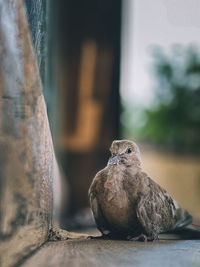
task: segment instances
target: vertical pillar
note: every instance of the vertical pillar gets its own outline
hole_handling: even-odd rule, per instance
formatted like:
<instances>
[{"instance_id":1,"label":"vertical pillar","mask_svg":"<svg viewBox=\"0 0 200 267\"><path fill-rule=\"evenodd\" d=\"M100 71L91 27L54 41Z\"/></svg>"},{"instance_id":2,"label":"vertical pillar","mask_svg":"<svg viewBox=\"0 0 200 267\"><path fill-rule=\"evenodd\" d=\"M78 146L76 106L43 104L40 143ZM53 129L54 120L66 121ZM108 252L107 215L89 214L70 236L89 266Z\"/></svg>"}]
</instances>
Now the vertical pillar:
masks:
<instances>
[{"instance_id":1,"label":"vertical pillar","mask_svg":"<svg viewBox=\"0 0 200 267\"><path fill-rule=\"evenodd\" d=\"M1 254L0 263L1 266L9 266L15 264L31 251L38 247L47 239L48 231L51 226L52 214L52 185L56 175L56 164L44 99L42 91L39 72L36 65L30 37L28 24L25 14L22 0L5 0L0 2L0 250Z\"/></svg>"}]
</instances>

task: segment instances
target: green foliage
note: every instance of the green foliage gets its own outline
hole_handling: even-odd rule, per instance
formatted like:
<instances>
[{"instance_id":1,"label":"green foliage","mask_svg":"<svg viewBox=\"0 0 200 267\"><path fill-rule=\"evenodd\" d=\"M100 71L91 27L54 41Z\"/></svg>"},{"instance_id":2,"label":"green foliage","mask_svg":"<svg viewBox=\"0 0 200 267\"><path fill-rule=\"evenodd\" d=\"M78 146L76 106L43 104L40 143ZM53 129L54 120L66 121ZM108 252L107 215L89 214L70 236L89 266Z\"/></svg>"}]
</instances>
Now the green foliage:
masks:
<instances>
[{"instance_id":1,"label":"green foliage","mask_svg":"<svg viewBox=\"0 0 200 267\"><path fill-rule=\"evenodd\" d=\"M172 47L171 52L168 54L163 51L160 47L156 47L152 50L153 60L153 72L155 79L155 84L154 88L155 94L155 101L150 108L141 111L145 123L141 126L131 124L132 133L138 136L139 139L149 141L158 144L167 145L172 147L179 151L200 152L200 52L198 48L194 46L190 46L186 48L177 45Z\"/></svg>"}]
</instances>

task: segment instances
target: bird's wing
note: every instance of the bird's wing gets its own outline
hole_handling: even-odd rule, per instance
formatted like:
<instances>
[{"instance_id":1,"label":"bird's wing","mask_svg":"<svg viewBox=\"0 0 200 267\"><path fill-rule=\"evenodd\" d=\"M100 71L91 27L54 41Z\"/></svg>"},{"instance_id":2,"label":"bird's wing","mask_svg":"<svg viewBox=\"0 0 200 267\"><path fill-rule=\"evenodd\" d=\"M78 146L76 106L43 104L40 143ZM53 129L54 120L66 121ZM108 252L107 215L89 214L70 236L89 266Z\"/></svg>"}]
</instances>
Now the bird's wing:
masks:
<instances>
[{"instance_id":1,"label":"bird's wing","mask_svg":"<svg viewBox=\"0 0 200 267\"><path fill-rule=\"evenodd\" d=\"M97 193L96 193L98 185L98 181L97 177L101 174L98 173L94 179L90 187L89 192L89 196L90 206L92 210L95 221L98 229L104 234L108 232L108 223L104 216L98 201Z\"/></svg>"},{"instance_id":2,"label":"bird's wing","mask_svg":"<svg viewBox=\"0 0 200 267\"><path fill-rule=\"evenodd\" d=\"M150 178L148 177L146 173L142 172L141 171L140 175L145 186L140 186L141 190L138 192L140 196L138 202L136 206L136 210L137 216L141 224L145 231L149 235L156 235L163 232L172 231L184 227L192 222L192 218L190 214L186 210L182 209L179 205L167 192L167 191L160 186Z\"/></svg>"}]
</instances>

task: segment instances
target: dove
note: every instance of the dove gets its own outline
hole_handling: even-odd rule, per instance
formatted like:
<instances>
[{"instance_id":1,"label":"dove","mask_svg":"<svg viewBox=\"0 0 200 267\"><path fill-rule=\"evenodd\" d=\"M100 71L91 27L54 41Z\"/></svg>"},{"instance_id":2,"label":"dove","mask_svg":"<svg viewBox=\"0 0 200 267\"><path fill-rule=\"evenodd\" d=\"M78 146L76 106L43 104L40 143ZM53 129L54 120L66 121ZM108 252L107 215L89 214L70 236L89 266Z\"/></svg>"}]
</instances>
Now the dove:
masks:
<instances>
[{"instance_id":1,"label":"dove","mask_svg":"<svg viewBox=\"0 0 200 267\"><path fill-rule=\"evenodd\" d=\"M110 149L111 155L106 167L98 172L94 178L89 189L89 196L90 204L97 227L105 238L117 238L129 240L146 241L157 240L160 233L172 232L183 228L192 222L192 216L175 201L168 193L168 192L153 180L143 171L141 158L139 148L135 142L127 140L116 140L112 142Z\"/></svg>"}]
</instances>

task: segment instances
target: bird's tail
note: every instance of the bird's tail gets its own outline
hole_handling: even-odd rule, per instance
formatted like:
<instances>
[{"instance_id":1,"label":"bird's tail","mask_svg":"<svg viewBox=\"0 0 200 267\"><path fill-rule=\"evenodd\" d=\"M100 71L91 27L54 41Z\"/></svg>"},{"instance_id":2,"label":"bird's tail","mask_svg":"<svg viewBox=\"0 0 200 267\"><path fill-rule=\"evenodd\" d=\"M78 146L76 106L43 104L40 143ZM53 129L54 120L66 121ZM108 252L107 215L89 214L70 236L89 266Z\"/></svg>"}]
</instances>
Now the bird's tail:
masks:
<instances>
[{"instance_id":1,"label":"bird's tail","mask_svg":"<svg viewBox=\"0 0 200 267\"><path fill-rule=\"evenodd\" d=\"M176 224L175 229L172 230L168 232L160 234L159 237L161 239L200 239L200 225L196 225L192 224L193 217L185 210L181 209L179 210L180 214L179 213L180 218Z\"/></svg>"},{"instance_id":2,"label":"bird's tail","mask_svg":"<svg viewBox=\"0 0 200 267\"><path fill-rule=\"evenodd\" d=\"M192 240L196 239L200 239L200 225L189 224L181 228L176 228L175 230L165 233L159 235L159 239L171 239L186 240L190 239Z\"/></svg>"},{"instance_id":3,"label":"bird's tail","mask_svg":"<svg viewBox=\"0 0 200 267\"><path fill-rule=\"evenodd\" d=\"M192 220L193 220L192 216L185 210L182 209L182 215L181 213L180 219L176 224L175 231L183 228L190 224L192 224Z\"/></svg>"}]
</instances>

